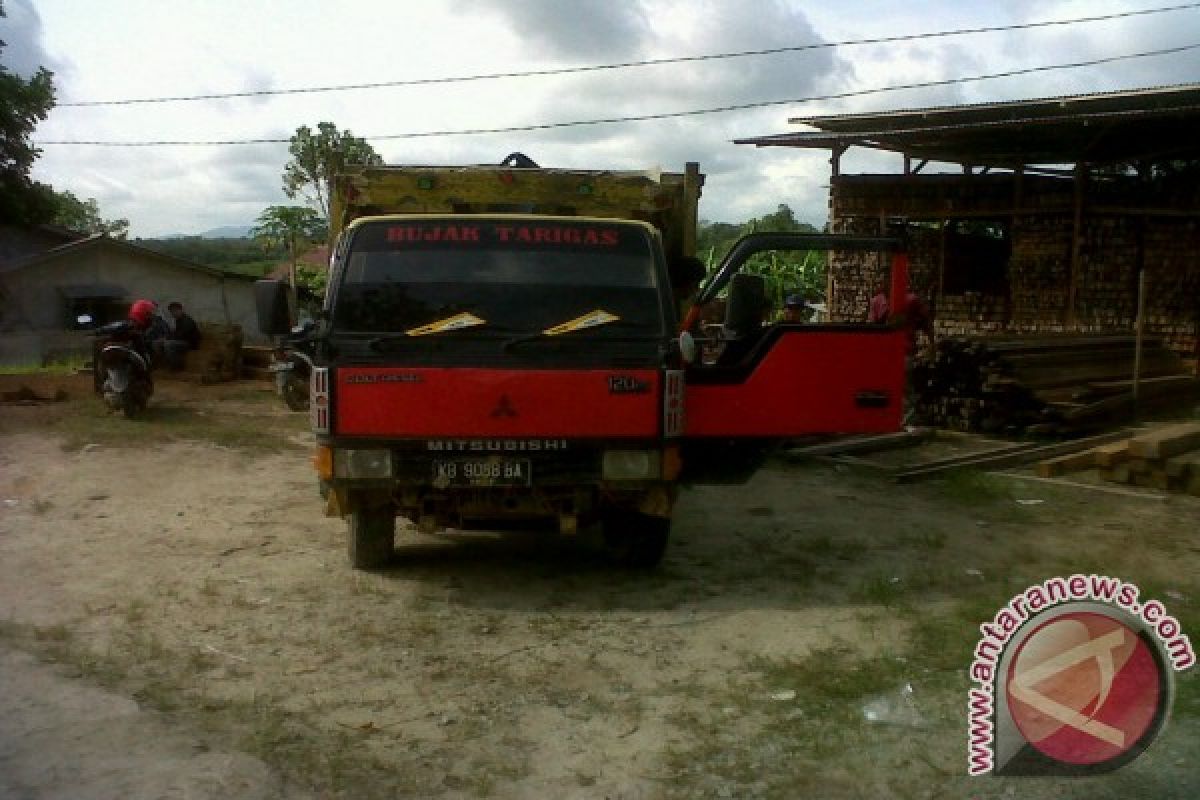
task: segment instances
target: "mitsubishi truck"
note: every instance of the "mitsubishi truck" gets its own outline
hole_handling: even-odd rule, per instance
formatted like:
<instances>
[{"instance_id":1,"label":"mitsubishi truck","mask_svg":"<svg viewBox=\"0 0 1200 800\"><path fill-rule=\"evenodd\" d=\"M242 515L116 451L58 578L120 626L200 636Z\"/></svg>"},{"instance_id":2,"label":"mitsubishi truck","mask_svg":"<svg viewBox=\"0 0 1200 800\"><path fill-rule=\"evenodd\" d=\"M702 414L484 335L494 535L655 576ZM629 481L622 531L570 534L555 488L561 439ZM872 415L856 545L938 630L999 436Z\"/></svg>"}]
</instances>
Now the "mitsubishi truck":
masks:
<instances>
[{"instance_id":1,"label":"mitsubishi truck","mask_svg":"<svg viewBox=\"0 0 1200 800\"><path fill-rule=\"evenodd\" d=\"M792 234L755 234L740 241L691 296L670 282L674 264L693 254L702 176L694 163L680 173L545 169L525 160L517 166L359 168L337 178L330 226L335 237L323 310L312 333L311 422L317 443L315 462L328 514L348 519L348 555L353 568L377 568L393 557L398 516L426 531L527 521L553 522L564 535L597 522L616 560L632 566L651 567L662 559L681 482L744 481L778 442L810 434L884 432L900 427L906 335L894 326L769 324L762 278L741 269L753 255L770 250L872 250L892 254L893 298L904 298L905 258L898 239ZM294 301L285 283L261 280L256 289L261 330L276 335L289 331ZM702 309L723 308L720 325L699 326Z\"/></svg>"}]
</instances>

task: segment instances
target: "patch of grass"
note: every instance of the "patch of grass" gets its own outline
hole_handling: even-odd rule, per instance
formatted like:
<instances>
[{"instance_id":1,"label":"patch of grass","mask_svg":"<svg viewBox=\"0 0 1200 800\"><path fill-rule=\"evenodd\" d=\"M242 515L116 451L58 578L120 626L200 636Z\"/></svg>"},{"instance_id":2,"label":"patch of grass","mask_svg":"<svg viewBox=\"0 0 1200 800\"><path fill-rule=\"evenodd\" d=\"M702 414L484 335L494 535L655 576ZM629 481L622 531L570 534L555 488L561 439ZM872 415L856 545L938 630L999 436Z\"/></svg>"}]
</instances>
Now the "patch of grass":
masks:
<instances>
[{"instance_id":1,"label":"patch of grass","mask_svg":"<svg viewBox=\"0 0 1200 800\"><path fill-rule=\"evenodd\" d=\"M835 538L828 535L819 535L798 543L810 555L820 558L835 559L845 561L854 561L861 557L867 550L867 546L862 540L840 537Z\"/></svg>"},{"instance_id":2,"label":"patch of grass","mask_svg":"<svg viewBox=\"0 0 1200 800\"><path fill-rule=\"evenodd\" d=\"M109 410L97 399L89 398L81 402L65 404L70 407L44 423L50 431L62 437L64 451L77 452L90 443L109 447L140 448L165 442L185 440L207 442L227 447L272 452L300 448L289 438L306 430L304 415L265 417L243 414L222 414L218 405L213 412L202 413L198 410L180 406L158 405L153 399L143 415L131 420Z\"/></svg>"},{"instance_id":3,"label":"patch of grass","mask_svg":"<svg viewBox=\"0 0 1200 800\"><path fill-rule=\"evenodd\" d=\"M60 358L44 363L36 362L28 362L16 364L7 364L0 368L0 375L72 375L85 366L89 358L82 355Z\"/></svg>"},{"instance_id":4,"label":"patch of grass","mask_svg":"<svg viewBox=\"0 0 1200 800\"><path fill-rule=\"evenodd\" d=\"M943 498L957 504L967 506L983 506L992 505L1013 499L1011 483L979 471L966 469L953 471L946 477L935 484Z\"/></svg>"},{"instance_id":5,"label":"patch of grass","mask_svg":"<svg viewBox=\"0 0 1200 800\"><path fill-rule=\"evenodd\" d=\"M927 531L911 531L900 535L897 540L898 544L904 547L925 550L943 550L947 541L946 533L939 531Z\"/></svg>"},{"instance_id":6,"label":"patch of grass","mask_svg":"<svg viewBox=\"0 0 1200 800\"><path fill-rule=\"evenodd\" d=\"M874 572L861 580L857 586L851 593L852 600L862 603L892 607L897 605L907 590L900 576L889 575L885 573Z\"/></svg>"}]
</instances>

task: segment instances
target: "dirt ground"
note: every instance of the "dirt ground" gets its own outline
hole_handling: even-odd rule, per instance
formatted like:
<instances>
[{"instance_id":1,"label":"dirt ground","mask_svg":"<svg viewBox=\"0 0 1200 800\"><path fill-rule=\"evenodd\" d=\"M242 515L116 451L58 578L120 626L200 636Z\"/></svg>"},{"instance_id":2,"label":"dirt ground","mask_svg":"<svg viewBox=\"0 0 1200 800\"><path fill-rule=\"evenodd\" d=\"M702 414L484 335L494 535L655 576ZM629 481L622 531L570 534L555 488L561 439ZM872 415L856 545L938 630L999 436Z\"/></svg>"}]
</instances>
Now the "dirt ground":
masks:
<instances>
[{"instance_id":1,"label":"dirt ground","mask_svg":"<svg viewBox=\"0 0 1200 800\"><path fill-rule=\"evenodd\" d=\"M1142 499L978 475L904 487L846 466L773 464L744 486L692 487L683 494L665 564L654 574L625 572L608 565L594 531L567 539L541 533L449 532L431 537L400 530L395 564L375 573L352 572L345 564L344 522L323 517L307 450L306 424L257 383L210 387L164 383L144 421L107 415L78 379L62 378L34 388L66 386L68 402L0 408L0 794L23 798L254 797L743 798L848 797L1200 797L1200 683L1193 672L1180 676L1173 717L1164 735L1140 759L1109 777L1053 781L966 777L966 671L979 626L1022 587L1058 574L1095 571L1139 583L1145 596L1160 597L1196 642L1200 632L1200 500L1184 497ZM882 712L882 722L867 721L865 708Z\"/></svg>"}]
</instances>

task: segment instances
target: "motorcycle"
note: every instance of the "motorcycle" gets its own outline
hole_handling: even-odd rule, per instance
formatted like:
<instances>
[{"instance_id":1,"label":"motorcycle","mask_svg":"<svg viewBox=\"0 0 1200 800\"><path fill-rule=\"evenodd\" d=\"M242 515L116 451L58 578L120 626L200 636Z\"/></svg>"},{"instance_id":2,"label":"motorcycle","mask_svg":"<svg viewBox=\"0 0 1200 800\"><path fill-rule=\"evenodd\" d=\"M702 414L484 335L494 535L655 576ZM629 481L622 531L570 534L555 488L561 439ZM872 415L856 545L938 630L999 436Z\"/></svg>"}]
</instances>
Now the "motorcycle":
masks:
<instances>
[{"instance_id":1,"label":"motorcycle","mask_svg":"<svg viewBox=\"0 0 1200 800\"><path fill-rule=\"evenodd\" d=\"M304 411L309 408L310 398L310 380L313 368L311 335L316 326L311 320L300 325L293 327L290 333L282 338L273 353L273 361L269 368L274 374L276 390L291 411Z\"/></svg>"},{"instance_id":2,"label":"motorcycle","mask_svg":"<svg viewBox=\"0 0 1200 800\"><path fill-rule=\"evenodd\" d=\"M141 332L127 319L99 327L91 332L96 338L93 360L96 392L102 395L110 410L119 410L128 418L132 418L144 411L153 392L152 363ZM78 320L81 325L87 325L92 321L85 315Z\"/></svg>"}]
</instances>

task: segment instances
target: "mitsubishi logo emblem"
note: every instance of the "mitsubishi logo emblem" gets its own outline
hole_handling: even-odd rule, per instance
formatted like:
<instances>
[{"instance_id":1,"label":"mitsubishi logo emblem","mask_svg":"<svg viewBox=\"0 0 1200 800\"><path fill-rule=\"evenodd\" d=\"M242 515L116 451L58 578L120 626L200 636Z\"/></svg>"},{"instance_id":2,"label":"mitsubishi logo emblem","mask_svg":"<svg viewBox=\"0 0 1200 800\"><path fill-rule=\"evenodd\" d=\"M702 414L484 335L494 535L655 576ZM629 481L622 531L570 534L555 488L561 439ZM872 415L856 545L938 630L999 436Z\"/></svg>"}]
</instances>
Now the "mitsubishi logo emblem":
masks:
<instances>
[{"instance_id":1,"label":"mitsubishi logo emblem","mask_svg":"<svg viewBox=\"0 0 1200 800\"><path fill-rule=\"evenodd\" d=\"M510 417L510 418L518 416L517 412L512 403L508 395L501 395L495 407L491 412L490 416L493 418Z\"/></svg>"}]
</instances>

